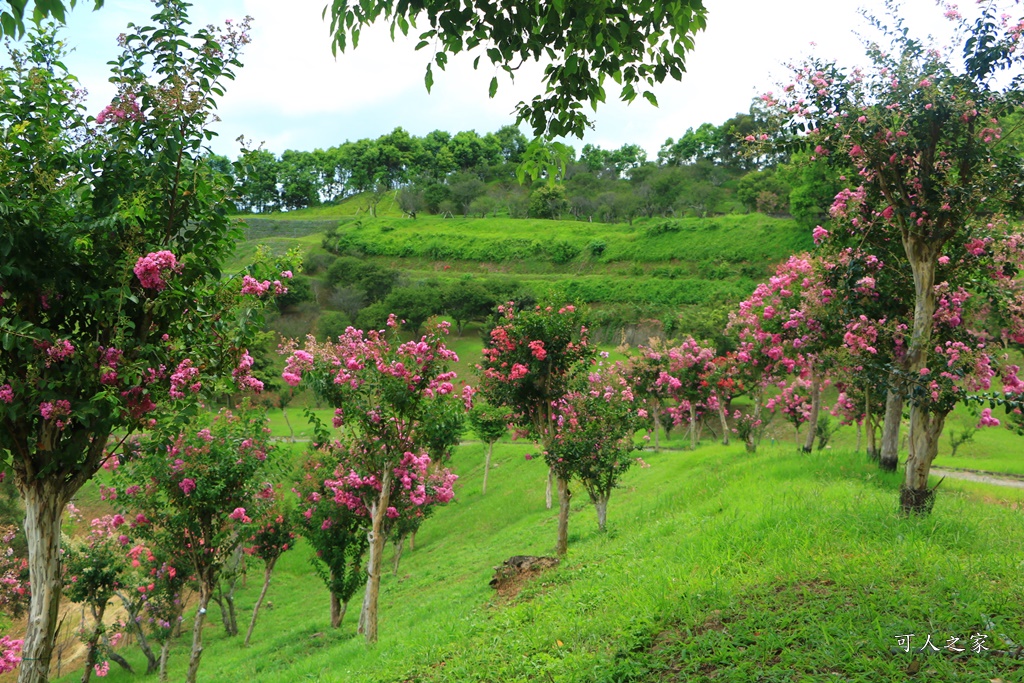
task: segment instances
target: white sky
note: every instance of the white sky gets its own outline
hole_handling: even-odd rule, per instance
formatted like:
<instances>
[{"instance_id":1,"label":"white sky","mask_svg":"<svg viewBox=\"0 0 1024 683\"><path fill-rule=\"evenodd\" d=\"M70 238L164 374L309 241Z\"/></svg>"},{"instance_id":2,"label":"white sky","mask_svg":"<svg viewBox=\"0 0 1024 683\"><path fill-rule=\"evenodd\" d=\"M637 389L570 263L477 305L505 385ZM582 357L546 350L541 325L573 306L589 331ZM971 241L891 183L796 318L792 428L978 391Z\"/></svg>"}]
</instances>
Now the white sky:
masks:
<instances>
[{"instance_id":1,"label":"white sky","mask_svg":"<svg viewBox=\"0 0 1024 683\"><path fill-rule=\"evenodd\" d=\"M241 58L245 65L221 102L214 151L233 157L237 154L236 138L241 134L278 154L287 149L311 150L365 137L377 137L399 126L418 136L434 130L491 132L514 121L513 105L538 93L542 66L523 67L514 84L499 75L500 86L495 99L487 99L487 86L496 71L483 56L478 73L472 70L472 54L453 57L446 72L435 71L435 83L429 96L422 81L430 50L416 52L413 31L392 43L385 24L364 31L358 48L333 58L330 47L329 23L320 17L327 0L199 0L191 13L195 26L251 15L254 19L252 41ZM856 9L861 6L878 9L881 0L771 0L704 0L709 11L707 31L699 33L682 82L670 81L654 89L661 107L655 108L639 97L629 106L618 101L613 90L594 117L596 125L582 141L568 140L578 148L587 142L613 149L625 143L639 143L652 159L667 137L677 138L688 128L707 122L720 124L736 113L747 110L753 98L787 77L783 65L811 52L852 64L864 62L861 44L852 31L865 26ZM89 109L99 112L112 96L106 63L118 53L115 39L129 21L144 23L154 7L143 0L108 0L102 10L91 12L84 1L69 15L65 37L76 49L67 64L90 92ZM914 33L945 32L949 30L933 0L905 0L905 14Z\"/></svg>"}]
</instances>

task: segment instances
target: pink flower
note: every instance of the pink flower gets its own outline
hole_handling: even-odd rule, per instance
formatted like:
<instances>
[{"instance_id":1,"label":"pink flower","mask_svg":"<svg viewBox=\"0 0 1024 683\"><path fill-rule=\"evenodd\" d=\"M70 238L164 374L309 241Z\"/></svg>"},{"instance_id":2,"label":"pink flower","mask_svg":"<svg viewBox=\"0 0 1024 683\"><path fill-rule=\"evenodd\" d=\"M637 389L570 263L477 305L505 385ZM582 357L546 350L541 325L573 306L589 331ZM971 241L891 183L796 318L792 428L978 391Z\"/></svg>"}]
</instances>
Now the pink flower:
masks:
<instances>
[{"instance_id":1,"label":"pink flower","mask_svg":"<svg viewBox=\"0 0 1024 683\"><path fill-rule=\"evenodd\" d=\"M244 523L248 523L252 521L246 514L245 508L239 507L229 514L229 518Z\"/></svg>"},{"instance_id":2,"label":"pink flower","mask_svg":"<svg viewBox=\"0 0 1024 683\"><path fill-rule=\"evenodd\" d=\"M190 495L192 491L194 491L196 487L196 483L193 479L189 478L184 478L179 484L179 486L186 496Z\"/></svg>"},{"instance_id":3,"label":"pink flower","mask_svg":"<svg viewBox=\"0 0 1024 683\"><path fill-rule=\"evenodd\" d=\"M175 256L172 252L164 250L157 252L152 252L138 259L134 268L134 272L138 278L143 288L161 291L167 287L164 277L165 273L170 272L181 273L182 265L178 263Z\"/></svg>"},{"instance_id":4,"label":"pink flower","mask_svg":"<svg viewBox=\"0 0 1024 683\"><path fill-rule=\"evenodd\" d=\"M94 669L96 676L100 677L104 677L108 674L109 670L109 664L107 661L103 661L94 665Z\"/></svg>"},{"instance_id":5,"label":"pink flower","mask_svg":"<svg viewBox=\"0 0 1024 683\"><path fill-rule=\"evenodd\" d=\"M980 419L978 425L980 427L992 427L1000 425L1000 421L996 418L992 416L991 408L986 408L981 411Z\"/></svg>"},{"instance_id":6,"label":"pink flower","mask_svg":"<svg viewBox=\"0 0 1024 683\"><path fill-rule=\"evenodd\" d=\"M9 404L13 403L14 396L12 388L9 384L0 385L0 402L3 402Z\"/></svg>"},{"instance_id":7,"label":"pink flower","mask_svg":"<svg viewBox=\"0 0 1024 683\"><path fill-rule=\"evenodd\" d=\"M823 241L829 237L829 231L820 226L816 226L813 231L813 239L815 244L819 244Z\"/></svg>"},{"instance_id":8,"label":"pink flower","mask_svg":"<svg viewBox=\"0 0 1024 683\"><path fill-rule=\"evenodd\" d=\"M393 519L399 516L398 510L394 507L388 507L386 510L386 516Z\"/></svg>"}]
</instances>

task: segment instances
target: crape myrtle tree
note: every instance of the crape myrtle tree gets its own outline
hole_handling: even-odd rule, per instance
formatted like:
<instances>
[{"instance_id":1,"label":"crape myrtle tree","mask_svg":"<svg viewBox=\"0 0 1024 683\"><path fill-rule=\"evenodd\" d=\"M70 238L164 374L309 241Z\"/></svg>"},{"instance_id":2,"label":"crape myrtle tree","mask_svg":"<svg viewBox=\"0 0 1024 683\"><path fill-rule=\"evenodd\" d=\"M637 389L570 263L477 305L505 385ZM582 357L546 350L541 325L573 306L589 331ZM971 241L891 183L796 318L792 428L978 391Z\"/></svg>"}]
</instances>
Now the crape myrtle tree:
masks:
<instances>
[{"instance_id":1,"label":"crape myrtle tree","mask_svg":"<svg viewBox=\"0 0 1024 683\"><path fill-rule=\"evenodd\" d=\"M247 554L258 558L264 562L264 582L260 593L254 606L251 620L243 645L248 646L254 630L260 609L268 591L273 571L277 561L283 553L294 547L296 537L293 519L282 507L276 496L273 486L267 483L257 496L260 503L257 507L257 516L254 523L255 529L248 538L248 545L244 549Z\"/></svg>"},{"instance_id":2,"label":"crape myrtle tree","mask_svg":"<svg viewBox=\"0 0 1024 683\"><path fill-rule=\"evenodd\" d=\"M552 306L537 306L533 309L519 310L510 303L498 307L499 317L484 348L478 369L480 376L479 391L489 404L506 409L511 412L511 423L522 433L534 438L544 450L550 452L555 433L554 403L570 391L572 382L593 360L595 349L589 344L586 314L574 305L566 305L556 309ZM559 501L557 553L564 554L567 548L567 529L570 500L569 480L549 468L549 487L551 474L556 475Z\"/></svg>"},{"instance_id":3,"label":"crape myrtle tree","mask_svg":"<svg viewBox=\"0 0 1024 683\"><path fill-rule=\"evenodd\" d=\"M820 154L850 159L857 172L846 181L864 210L849 213L841 228L861 235L866 250L879 242L901 242L904 262L913 275L913 290L897 293L914 301L901 360L893 363L911 405L906 478L901 489L901 510L920 513L930 510L934 496L926 484L945 417L945 401L935 399L929 382L920 379L951 359L936 350L948 348L935 342L936 318L944 287L954 293L970 286L971 280L955 280L943 272L943 266L990 253L999 237L983 232L998 214L1019 211L1024 193L1024 161L1016 148L1002 139L999 121L1021 105L1024 57L1020 16L1002 12L999 2L980 3L975 20L964 19L953 5L944 11L956 27L952 49L962 52L962 64L953 65L953 54L945 54L912 37L890 5L891 28L873 19L888 45L868 45L869 68L849 70L817 59L795 67L795 81L777 98L769 97L767 103L793 136L805 139ZM990 271L981 284L994 281ZM1012 2L1006 10L1020 9Z\"/></svg>"},{"instance_id":4,"label":"crape myrtle tree","mask_svg":"<svg viewBox=\"0 0 1024 683\"><path fill-rule=\"evenodd\" d=\"M670 409L675 424L681 424L685 421L688 425L692 449L696 449L698 440L697 428L698 412L707 409L718 409L712 383L708 381L715 368L714 362L715 349L703 346L691 337L686 337L677 345L666 351L667 367L659 375L655 383L669 395L677 400L678 404Z\"/></svg>"},{"instance_id":5,"label":"crape myrtle tree","mask_svg":"<svg viewBox=\"0 0 1024 683\"><path fill-rule=\"evenodd\" d=\"M130 566L128 551L130 539L124 532L128 530L125 518L119 514L92 519L90 531L86 537L70 543L65 550L65 595L72 602L88 607L93 619L92 629L83 631L82 637L86 645L86 659L82 682L87 683L94 672L99 676L105 676L110 665L105 661L98 661L102 654L101 638L105 635L104 617L108 605L119 589L123 588Z\"/></svg>"},{"instance_id":6,"label":"crape myrtle tree","mask_svg":"<svg viewBox=\"0 0 1024 683\"><path fill-rule=\"evenodd\" d=\"M636 396L645 403L650 422L649 429L653 428L653 446L656 453L660 450L661 415L664 408L664 401L671 398L671 382L659 381L668 369L669 359L665 345L661 340L653 339L648 346L640 346L632 356L624 371Z\"/></svg>"},{"instance_id":7,"label":"crape myrtle tree","mask_svg":"<svg viewBox=\"0 0 1024 683\"><path fill-rule=\"evenodd\" d=\"M507 433L510 419L507 409L498 408L478 400L468 414L468 419L471 427L480 440L487 445L484 467L482 486L482 494L486 494L487 484L494 444Z\"/></svg>"},{"instance_id":8,"label":"crape myrtle tree","mask_svg":"<svg viewBox=\"0 0 1024 683\"><path fill-rule=\"evenodd\" d=\"M334 342L319 343L309 336L303 349L285 346L290 353L282 378L293 386L305 381L322 400L335 407L334 427L342 429L338 445L339 466L326 482L336 504L343 505L369 522L367 582L359 630L370 644L377 641L377 609L384 544L399 520L424 514L420 507L449 502L454 494L452 489L456 476L439 467L430 468L431 420L447 420L445 413L434 408L444 404L449 411L462 411L470 406L451 401L456 374L448 369L449 362L457 362L458 356L444 345L449 325L443 321L419 339L400 344L397 337L400 321L392 315L387 323L392 333L374 330L364 333L351 327ZM462 393L467 404L473 392L467 386Z\"/></svg>"},{"instance_id":9,"label":"crape myrtle tree","mask_svg":"<svg viewBox=\"0 0 1024 683\"><path fill-rule=\"evenodd\" d=\"M581 381L579 386L553 402L554 434L544 454L545 459L561 481L580 480L595 507L600 531L605 532L609 497L621 477L634 462L631 453L638 448L634 439L637 430L642 427L648 416L644 403L636 397L621 364L610 365L600 364ZM559 544L563 543L561 526Z\"/></svg>"},{"instance_id":10,"label":"crape myrtle tree","mask_svg":"<svg viewBox=\"0 0 1024 683\"><path fill-rule=\"evenodd\" d=\"M169 399L184 401L227 380L259 325L247 325L262 307L256 296L240 296L237 281L221 282L220 262L231 252L234 234L226 215L231 182L211 170L205 159L215 99L233 76L240 48L248 41L245 23L190 32L183 1L162 0L149 27L130 26L121 39L123 53L113 62L112 79L118 92L111 104L91 118L83 110L77 82L63 68L61 44L49 30L33 32L24 51L11 53L11 66L0 70L0 375L0 448L12 469L25 504L32 594L20 681L42 681L47 679L61 589L59 526L63 507L109 456L107 441L114 432L123 437L148 424L156 407Z\"/></svg>"},{"instance_id":11,"label":"crape myrtle tree","mask_svg":"<svg viewBox=\"0 0 1024 683\"><path fill-rule=\"evenodd\" d=\"M346 613L349 601L358 589L366 583L366 573L362 562L369 543L364 526L364 519L346 506L334 503L334 491L325 484L334 474L340 464L340 449L323 446L310 451L302 466L302 475L293 490L299 501L292 513L300 533L315 551L310 560L317 575L324 583L330 594L330 624L332 628L339 628ZM324 442L330 441L325 433Z\"/></svg>"},{"instance_id":12,"label":"crape myrtle tree","mask_svg":"<svg viewBox=\"0 0 1024 683\"><path fill-rule=\"evenodd\" d=\"M236 412L224 409L215 414L201 413L189 419L171 419L156 428L140 445L139 453L127 459L115 473L116 499L130 519L135 519L135 534L149 546L160 548L166 553L183 546L191 574L198 584L197 612L193 624L192 646L186 681L195 682L202 653L202 630L208 607L224 564L248 535L260 492L266 490L267 459L272 450L264 413L245 404Z\"/></svg>"}]
</instances>

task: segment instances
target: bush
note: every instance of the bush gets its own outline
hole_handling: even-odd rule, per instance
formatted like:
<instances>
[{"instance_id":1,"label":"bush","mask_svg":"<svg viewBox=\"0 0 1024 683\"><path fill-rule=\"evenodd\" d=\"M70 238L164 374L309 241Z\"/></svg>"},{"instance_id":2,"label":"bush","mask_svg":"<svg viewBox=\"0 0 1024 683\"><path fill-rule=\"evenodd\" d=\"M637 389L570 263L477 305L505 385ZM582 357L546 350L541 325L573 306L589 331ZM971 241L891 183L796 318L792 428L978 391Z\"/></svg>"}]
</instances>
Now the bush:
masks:
<instances>
[{"instance_id":1,"label":"bush","mask_svg":"<svg viewBox=\"0 0 1024 683\"><path fill-rule=\"evenodd\" d=\"M351 319L346 313L337 311L326 311L321 315L317 321L317 338L321 340L336 340L351 324Z\"/></svg>"},{"instance_id":2,"label":"bush","mask_svg":"<svg viewBox=\"0 0 1024 683\"><path fill-rule=\"evenodd\" d=\"M306 275L314 275L327 270L337 257L333 254L320 252L310 252L304 258L302 264L302 272Z\"/></svg>"},{"instance_id":3,"label":"bush","mask_svg":"<svg viewBox=\"0 0 1024 683\"><path fill-rule=\"evenodd\" d=\"M577 246L565 240L558 240L549 243L546 247L546 251L553 263L561 265L568 263L578 256L582 250Z\"/></svg>"}]
</instances>

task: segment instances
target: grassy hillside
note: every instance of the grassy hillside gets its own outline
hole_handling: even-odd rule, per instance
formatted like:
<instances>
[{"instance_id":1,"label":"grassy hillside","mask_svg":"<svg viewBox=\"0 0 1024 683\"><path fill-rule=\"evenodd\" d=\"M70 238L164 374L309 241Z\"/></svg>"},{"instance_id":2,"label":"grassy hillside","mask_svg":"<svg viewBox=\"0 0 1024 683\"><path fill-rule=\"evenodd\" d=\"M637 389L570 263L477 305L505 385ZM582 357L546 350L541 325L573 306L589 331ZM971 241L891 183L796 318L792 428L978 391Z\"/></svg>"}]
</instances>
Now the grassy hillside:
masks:
<instances>
[{"instance_id":1,"label":"grassy hillside","mask_svg":"<svg viewBox=\"0 0 1024 683\"><path fill-rule=\"evenodd\" d=\"M779 447L749 457L740 448L705 445L696 452L644 453L650 468L633 468L611 500L608 534L598 534L593 509L578 494L570 521L570 554L563 564L532 581L513 599L500 599L488 585L493 567L513 554L549 554L555 538L555 512L543 508L543 465L522 457L534 448L524 443L499 445L487 496L479 494L483 445L469 443L457 450L453 466L460 474L456 501L425 523L414 551L405 551L398 578L386 574L382 587L381 642L369 649L354 634L358 595L340 631L329 630L327 594L311 573L304 544L280 560L266 610L249 649L224 636L216 614L209 622L201 678L213 681L503 681L610 682L643 681L904 681L915 658L926 681L1021 680L1022 663L995 655L941 652L923 656L894 651L896 635L913 633L918 648L928 633L941 648L950 636L987 635L990 650L1005 649L1000 637L1024 643L1017 547L1024 521L1018 512L946 489L930 518L901 519L894 515L898 477L885 475L847 451L802 456ZM239 602L243 614L250 609L259 588L255 566ZM173 649L171 679L182 677L187 657L184 639ZM110 681L128 681L132 677L111 669Z\"/></svg>"}]
</instances>

